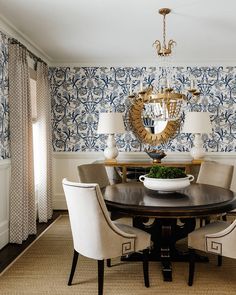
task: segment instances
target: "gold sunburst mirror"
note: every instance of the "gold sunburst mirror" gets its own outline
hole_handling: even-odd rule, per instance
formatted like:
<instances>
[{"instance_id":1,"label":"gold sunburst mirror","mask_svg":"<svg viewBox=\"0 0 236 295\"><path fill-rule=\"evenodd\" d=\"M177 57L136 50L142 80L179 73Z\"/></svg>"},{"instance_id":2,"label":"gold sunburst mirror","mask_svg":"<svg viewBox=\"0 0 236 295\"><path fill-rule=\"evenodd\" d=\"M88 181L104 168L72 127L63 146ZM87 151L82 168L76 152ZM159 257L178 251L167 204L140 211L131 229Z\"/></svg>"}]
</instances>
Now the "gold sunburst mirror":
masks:
<instances>
[{"instance_id":1,"label":"gold sunburst mirror","mask_svg":"<svg viewBox=\"0 0 236 295\"><path fill-rule=\"evenodd\" d=\"M179 128L180 124L180 120L177 119L173 120L165 119L167 120L159 119L158 114L160 107L162 110L162 117L163 115L163 106L162 102L163 98L168 98L168 100L165 99L165 108L166 116L170 117L172 113L180 112L179 101L183 100L185 95L173 93L167 89L164 93L159 93L153 96L153 88L146 89L148 90L140 92L138 97L133 96L133 101L129 113L130 121L132 129L135 134L141 142L154 146L164 143L174 136ZM132 99L132 95L128 97Z\"/></svg>"}]
</instances>

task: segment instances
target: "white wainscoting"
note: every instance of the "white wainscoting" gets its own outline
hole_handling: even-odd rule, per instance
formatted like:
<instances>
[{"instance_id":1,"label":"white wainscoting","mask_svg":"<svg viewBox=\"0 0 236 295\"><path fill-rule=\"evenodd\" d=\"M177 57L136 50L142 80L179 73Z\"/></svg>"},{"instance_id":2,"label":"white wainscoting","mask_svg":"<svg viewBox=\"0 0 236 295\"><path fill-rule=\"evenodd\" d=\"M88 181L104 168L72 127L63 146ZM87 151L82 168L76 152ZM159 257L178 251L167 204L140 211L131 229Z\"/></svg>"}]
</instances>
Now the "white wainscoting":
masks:
<instances>
[{"instance_id":1,"label":"white wainscoting","mask_svg":"<svg viewBox=\"0 0 236 295\"><path fill-rule=\"evenodd\" d=\"M9 192L10 172L10 160L6 159L8 160L0 160L0 249L4 247L9 241Z\"/></svg>"},{"instance_id":2,"label":"white wainscoting","mask_svg":"<svg viewBox=\"0 0 236 295\"><path fill-rule=\"evenodd\" d=\"M53 154L53 209L67 209L66 204L62 186L62 178L66 178L71 181L78 181L77 170L77 165L91 163L97 160L103 160L103 153L95 152L58 152Z\"/></svg>"},{"instance_id":3,"label":"white wainscoting","mask_svg":"<svg viewBox=\"0 0 236 295\"><path fill-rule=\"evenodd\" d=\"M104 159L103 152L57 152L53 154L53 209L66 209L66 204L62 187L62 179L67 178L72 181L78 181L77 170L77 166L81 164L91 163L95 161ZM236 153L207 153L205 159L215 161L227 163L235 165L235 170L232 183L232 187L236 192ZM120 152L118 160L140 160L149 159L146 153L142 152ZM178 162L183 161L190 161L191 159L189 153L182 153L167 153L167 157L163 160L168 161L174 161Z\"/></svg>"}]
</instances>

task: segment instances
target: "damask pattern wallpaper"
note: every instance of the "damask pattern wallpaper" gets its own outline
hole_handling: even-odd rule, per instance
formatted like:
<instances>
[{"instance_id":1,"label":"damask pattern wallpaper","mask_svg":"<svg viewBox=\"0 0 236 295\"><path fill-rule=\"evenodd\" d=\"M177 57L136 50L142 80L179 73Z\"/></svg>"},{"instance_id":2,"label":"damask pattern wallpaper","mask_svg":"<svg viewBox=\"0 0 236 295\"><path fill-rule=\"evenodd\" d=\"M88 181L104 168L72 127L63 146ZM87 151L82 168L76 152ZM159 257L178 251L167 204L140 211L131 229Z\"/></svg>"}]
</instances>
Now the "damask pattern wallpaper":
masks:
<instances>
[{"instance_id":1,"label":"damask pattern wallpaper","mask_svg":"<svg viewBox=\"0 0 236 295\"><path fill-rule=\"evenodd\" d=\"M8 96L8 41L7 36L0 32L0 160L9 158L9 121Z\"/></svg>"},{"instance_id":2,"label":"damask pattern wallpaper","mask_svg":"<svg viewBox=\"0 0 236 295\"><path fill-rule=\"evenodd\" d=\"M86 67L82 68L74 67L55 67L50 69L50 80L52 96L53 126L53 145L54 151L97 151L105 149L105 135L98 135L96 132L99 114L101 112L111 110L124 113L124 119L127 133L116 136L118 146L120 151L143 151L145 147L137 140L130 127L128 112L131 103L128 97L130 90L138 92L141 79L144 87L161 83L163 72L161 68L149 67L124 67ZM176 91L183 92L187 94L187 100L183 111L209 111L214 133L207 135L203 135L204 145L207 151L220 152L236 152L236 67L176 67L172 69L173 78L172 83ZM181 133L181 128L174 138L159 147L167 151L189 151L193 139L192 135ZM190 79L194 79L201 94L199 98L193 97L185 91L190 87ZM181 117L182 124L184 117L184 112Z\"/></svg>"},{"instance_id":3,"label":"damask pattern wallpaper","mask_svg":"<svg viewBox=\"0 0 236 295\"><path fill-rule=\"evenodd\" d=\"M74 67L55 67L50 69L49 75L51 88L52 98L53 151L99 151L104 149L106 136L96 134L99 112L111 110L124 113L124 118L127 132L116 137L120 151L143 151L146 146L139 142L131 130L128 113L131 101L127 98L131 87L133 91L139 91L141 79L144 87L159 84L162 77L162 69L153 67L86 67L82 68ZM173 72L173 85L176 91L185 92L190 86L190 79L194 78L201 93L201 98L197 99L188 94L184 111L210 111L213 129L213 133L209 135L203 135L204 145L207 151L222 152L236 152L236 67L174 67ZM5 34L0 33L0 160L9 158L9 120L8 97L8 41ZM193 135L183 134L180 130L174 138L159 147L167 151L189 151L192 145ZM184 119L184 113L181 118L182 123Z\"/></svg>"}]
</instances>

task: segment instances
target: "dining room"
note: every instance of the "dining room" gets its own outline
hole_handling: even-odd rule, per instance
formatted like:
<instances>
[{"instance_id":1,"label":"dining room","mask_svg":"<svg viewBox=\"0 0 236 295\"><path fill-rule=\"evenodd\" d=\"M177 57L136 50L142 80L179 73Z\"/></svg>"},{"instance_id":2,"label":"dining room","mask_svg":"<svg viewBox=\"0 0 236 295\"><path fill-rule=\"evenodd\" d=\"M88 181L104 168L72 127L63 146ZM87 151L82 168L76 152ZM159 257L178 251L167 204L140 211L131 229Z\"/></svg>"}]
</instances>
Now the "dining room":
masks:
<instances>
[{"instance_id":1,"label":"dining room","mask_svg":"<svg viewBox=\"0 0 236 295\"><path fill-rule=\"evenodd\" d=\"M112 0L75 0L61 1L0 0L0 203L0 294L110 294L235 294L236 240L236 44L234 36L236 24L234 13L236 6L235 1L157 0Z\"/></svg>"}]
</instances>

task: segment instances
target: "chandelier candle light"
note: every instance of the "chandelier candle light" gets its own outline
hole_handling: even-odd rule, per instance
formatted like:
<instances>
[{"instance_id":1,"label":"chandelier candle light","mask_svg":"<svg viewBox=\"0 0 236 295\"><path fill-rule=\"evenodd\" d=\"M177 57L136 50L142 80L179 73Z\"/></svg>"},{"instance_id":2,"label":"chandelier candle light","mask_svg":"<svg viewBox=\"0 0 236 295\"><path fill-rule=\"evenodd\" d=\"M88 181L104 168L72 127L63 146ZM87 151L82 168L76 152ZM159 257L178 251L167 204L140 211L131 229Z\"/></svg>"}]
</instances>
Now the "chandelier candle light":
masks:
<instances>
[{"instance_id":1,"label":"chandelier candle light","mask_svg":"<svg viewBox=\"0 0 236 295\"><path fill-rule=\"evenodd\" d=\"M113 162L115 162L119 152L118 151L114 137L114 134L123 133L125 132L125 128L122 113L114 112L109 112L105 113L100 113L99 118L97 133L100 134L108 134L107 145L107 146L104 151L104 154L106 161Z\"/></svg>"}]
</instances>

